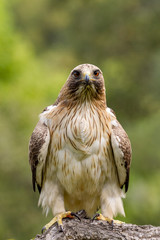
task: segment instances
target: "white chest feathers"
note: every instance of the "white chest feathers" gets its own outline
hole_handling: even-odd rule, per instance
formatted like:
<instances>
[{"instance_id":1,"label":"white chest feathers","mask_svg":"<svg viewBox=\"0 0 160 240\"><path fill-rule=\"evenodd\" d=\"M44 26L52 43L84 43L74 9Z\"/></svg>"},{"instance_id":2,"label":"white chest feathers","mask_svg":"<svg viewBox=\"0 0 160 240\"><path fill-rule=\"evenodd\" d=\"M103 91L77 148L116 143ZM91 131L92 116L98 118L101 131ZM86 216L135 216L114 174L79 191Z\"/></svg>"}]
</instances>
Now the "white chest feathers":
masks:
<instances>
[{"instance_id":1,"label":"white chest feathers","mask_svg":"<svg viewBox=\"0 0 160 240\"><path fill-rule=\"evenodd\" d=\"M98 151L105 135L106 141L108 135L107 130L106 128L106 132L104 132L101 126L102 126L101 119L100 120L98 113L94 110L86 109L83 111L78 110L74 116L75 117L71 117L71 121L69 121L66 129L64 129L64 133L69 141L69 144L74 148L73 151L77 151L82 152L86 154L90 154L95 153L96 155Z\"/></svg>"},{"instance_id":2,"label":"white chest feathers","mask_svg":"<svg viewBox=\"0 0 160 240\"><path fill-rule=\"evenodd\" d=\"M87 140L89 137L89 132L90 134L89 127L89 120L88 122L85 118L81 118L78 122L79 122L79 128L77 134L77 138L79 135L79 139L81 139L82 143L88 142L87 141Z\"/></svg>"},{"instance_id":3,"label":"white chest feathers","mask_svg":"<svg viewBox=\"0 0 160 240\"><path fill-rule=\"evenodd\" d=\"M89 193L92 194L100 189L103 184L105 177L108 173L110 169L109 164L109 149L107 150L109 143L109 129L103 124L99 114L94 110L89 109L85 109L83 112L79 110L74 114L71 110L70 114L66 115L55 130L53 131L51 140L49 160L50 165L48 169L48 173L52 179L54 171L57 177L61 184L66 190L69 193L76 192L78 199L81 195L81 192Z\"/></svg>"}]
</instances>

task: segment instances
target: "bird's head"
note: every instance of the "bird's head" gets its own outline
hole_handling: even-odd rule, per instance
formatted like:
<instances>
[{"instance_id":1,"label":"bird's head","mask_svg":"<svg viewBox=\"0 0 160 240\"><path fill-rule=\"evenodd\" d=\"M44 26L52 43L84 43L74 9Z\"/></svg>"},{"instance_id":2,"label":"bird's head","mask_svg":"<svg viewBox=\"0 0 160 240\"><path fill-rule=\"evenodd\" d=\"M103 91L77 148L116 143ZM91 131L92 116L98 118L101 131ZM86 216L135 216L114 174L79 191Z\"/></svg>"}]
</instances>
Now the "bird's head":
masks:
<instances>
[{"instance_id":1,"label":"bird's head","mask_svg":"<svg viewBox=\"0 0 160 240\"><path fill-rule=\"evenodd\" d=\"M61 97L64 96L66 100L77 101L79 101L78 100L82 102L86 101L103 100L105 103L105 89L104 80L102 72L97 66L90 64L81 64L74 68L71 72L67 80L67 81L62 89L61 93Z\"/></svg>"}]
</instances>

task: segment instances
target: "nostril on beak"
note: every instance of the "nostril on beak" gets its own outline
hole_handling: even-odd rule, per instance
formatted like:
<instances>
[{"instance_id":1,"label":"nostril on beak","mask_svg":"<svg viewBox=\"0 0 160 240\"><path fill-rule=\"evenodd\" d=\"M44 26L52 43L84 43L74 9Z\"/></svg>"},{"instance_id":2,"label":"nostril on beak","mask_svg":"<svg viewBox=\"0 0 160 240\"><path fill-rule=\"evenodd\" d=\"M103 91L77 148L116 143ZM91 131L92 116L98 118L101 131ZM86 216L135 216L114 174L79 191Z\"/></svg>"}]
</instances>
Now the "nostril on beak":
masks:
<instances>
[{"instance_id":1,"label":"nostril on beak","mask_svg":"<svg viewBox=\"0 0 160 240\"><path fill-rule=\"evenodd\" d=\"M89 75L86 74L84 80L87 82L85 83L89 83L90 78Z\"/></svg>"}]
</instances>

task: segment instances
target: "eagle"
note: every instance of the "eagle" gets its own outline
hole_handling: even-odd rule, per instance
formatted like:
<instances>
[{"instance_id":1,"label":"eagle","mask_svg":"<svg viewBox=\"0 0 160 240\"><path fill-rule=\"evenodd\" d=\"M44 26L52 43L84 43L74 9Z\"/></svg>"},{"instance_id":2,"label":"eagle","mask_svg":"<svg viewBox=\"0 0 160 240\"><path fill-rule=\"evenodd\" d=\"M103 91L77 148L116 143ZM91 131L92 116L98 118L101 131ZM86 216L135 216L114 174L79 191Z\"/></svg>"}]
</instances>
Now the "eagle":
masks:
<instances>
[{"instance_id":1,"label":"eagle","mask_svg":"<svg viewBox=\"0 0 160 240\"><path fill-rule=\"evenodd\" d=\"M122 201L128 189L131 158L131 144L127 134L117 119L113 110L107 107L106 98L106 93L103 74L101 70L96 66L91 64L81 64L73 69L61 90L55 103L45 108L41 114L38 122L31 136L29 146L29 158L32 174L33 189L38 188L40 194L38 203L47 214L50 208L54 217L48 225L47 223L44 229L48 229L50 225L56 222L62 227L62 219L66 217L74 218L76 212L82 209L86 211L88 217L93 217L97 210L101 208L101 214L96 215L96 219L102 219L111 222L118 213L125 215Z\"/></svg>"}]
</instances>

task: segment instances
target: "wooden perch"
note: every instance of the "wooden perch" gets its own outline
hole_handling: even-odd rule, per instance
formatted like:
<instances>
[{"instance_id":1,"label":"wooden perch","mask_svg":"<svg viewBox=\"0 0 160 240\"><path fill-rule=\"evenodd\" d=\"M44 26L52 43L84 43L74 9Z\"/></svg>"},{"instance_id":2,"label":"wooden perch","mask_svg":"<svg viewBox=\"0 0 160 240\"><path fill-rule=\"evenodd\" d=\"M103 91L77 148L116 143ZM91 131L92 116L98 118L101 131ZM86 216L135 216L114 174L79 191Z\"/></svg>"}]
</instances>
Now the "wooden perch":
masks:
<instances>
[{"instance_id":1,"label":"wooden perch","mask_svg":"<svg viewBox=\"0 0 160 240\"><path fill-rule=\"evenodd\" d=\"M71 219L63 219L63 232L60 232L57 224L55 224L48 229L44 234L38 235L36 236L35 240L64 240L62 239L69 240L113 240L111 239L118 240L144 240L148 239L153 240L160 240L160 227L156 227L149 225L137 226L139 225L128 224L124 223L120 224L114 224L113 226L107 222L103 221L87 219L85 211L79 211L77 215L81 218L81 222L77 218Z\"/></svg>"}]
</instances>

